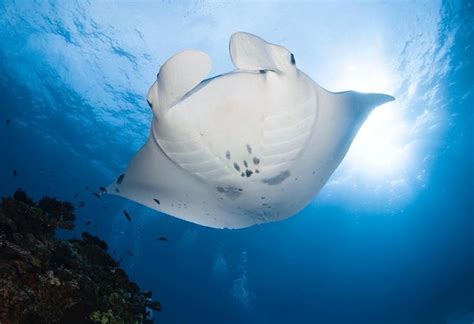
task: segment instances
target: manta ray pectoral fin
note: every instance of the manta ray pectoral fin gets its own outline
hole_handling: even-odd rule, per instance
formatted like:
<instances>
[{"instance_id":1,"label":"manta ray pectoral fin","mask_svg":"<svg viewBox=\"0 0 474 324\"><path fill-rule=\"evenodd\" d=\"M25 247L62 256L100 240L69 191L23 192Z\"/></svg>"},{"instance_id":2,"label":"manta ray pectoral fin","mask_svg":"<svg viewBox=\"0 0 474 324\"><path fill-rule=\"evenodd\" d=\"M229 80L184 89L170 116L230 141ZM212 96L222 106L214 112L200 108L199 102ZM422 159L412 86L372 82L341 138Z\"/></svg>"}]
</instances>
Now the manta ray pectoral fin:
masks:
<instances>
[{"instance_id":1,"label":"manta ray pectoral fin","mask_svg":"<svg viewBox=\"0 0 474 324\"><path fill-rule=\"evenodd\" d=\"M376 93L358 93L360 97L359 96L360 105L366 109L370 110L388 102L394 101L395 99L394 97L386 94Z\"/></svg>"},{"instance_id":2,"label":"manta ray pectoral fin","mask_svg":"<svg viewBox=\"0 0 474 324\"><path fill-rule=\"evenodd\" d=\"M237 32L232 35L230 39L229 48L230 53L233 64L238 68L242 70L270 70L276 72L286 72L292 69L295 69L295 56L284 47L267 42L261 38L252 34L243 32Z\"/></svg>"},{"instance_id":3,"label":"manta ray pectoral fin","mask_svg":"<svg viewBox=\"0 0 474 324\"><path fill-rule=\"evenodd\" d=\"M208 55L203 52L194 50L185 50L174 55L170 58L162 65L158 74L156 82L152 86L149 91L147 98L153 107L154 111L159 113L163 113L180 101L182 97L202 81L207 76L211 69L211 60Z\"/></svg>"},{"instance_id":4,"label":"manta ray pectoral fin","mask_svg":"<svg viewBox=\"0 0 474 324\"><path fill-rule=\"evenodd\" d=\"M375 108L381 105L395 100L394 97L386 94L376 93L363 93L355 91L345 91L343 92L335 93L331 93L332 95L336 95L337 101L332 104L342 105L347 107L349 113L355 113L360 116L366 116Z\"/></svg>"}]
</instances>

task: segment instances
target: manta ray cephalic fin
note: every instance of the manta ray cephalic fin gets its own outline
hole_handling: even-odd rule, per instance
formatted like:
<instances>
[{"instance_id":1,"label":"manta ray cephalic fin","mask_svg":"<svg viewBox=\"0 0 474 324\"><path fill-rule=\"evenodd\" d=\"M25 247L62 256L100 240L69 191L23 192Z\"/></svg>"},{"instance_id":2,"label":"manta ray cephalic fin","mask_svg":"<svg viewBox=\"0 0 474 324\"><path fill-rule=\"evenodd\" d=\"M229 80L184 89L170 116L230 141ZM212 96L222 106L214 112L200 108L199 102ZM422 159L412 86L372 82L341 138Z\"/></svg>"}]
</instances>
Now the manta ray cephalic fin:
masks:
<instances>
[{"instance_id":1,"label":"manta ray cephalic fin","mask_svg":"<svg viewBox=\"0 0 474 324\"><path fill-rule=\"evenodd\" d=\"M161 67L157 76L157 79L148 92L147 99L154 109L159 113L164 113L180 101L183 97L206 77L212 68L211 59L206 53L194 50L185 50L174 55L165 62Z\"/></svg>"},{"instance_id":2,"label":"manta ray cephalic fin","mask_svg":"<svg viewBox=\"0 0 474 324\"><path fill-rule=\"evenodd\" d=\"M295 62L293 54L284 47L279 45L272 44L257 36L244 32L237 32L232 35L230 39L229 46L230 55L233 63L238 69L245 70L270 70L276 72L284 72L295 68Z\"/></svg>"}]
</instances>

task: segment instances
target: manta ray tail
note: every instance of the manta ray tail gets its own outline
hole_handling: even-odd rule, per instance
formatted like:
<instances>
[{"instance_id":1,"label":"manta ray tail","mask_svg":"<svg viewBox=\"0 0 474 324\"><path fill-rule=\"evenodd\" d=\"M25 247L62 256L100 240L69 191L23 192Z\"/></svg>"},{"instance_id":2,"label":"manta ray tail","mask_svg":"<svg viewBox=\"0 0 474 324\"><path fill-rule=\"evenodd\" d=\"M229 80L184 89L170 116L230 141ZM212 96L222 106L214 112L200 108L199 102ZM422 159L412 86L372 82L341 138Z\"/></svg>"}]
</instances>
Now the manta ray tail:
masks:
<instances>
[{"instance_id":1,"label":"manta ray tail","mask_svg":"<svg viewBox=\"0 0 474 324\"><path fill-rule=\"evenodd\" d=\"M211 61L208 55L202 52L194 50L186 50L176 54L167 60L161 67L157 76L157 79L148 92L147 99L153 110L160 116L180 101L182 97L203 80L211 70Z\"/></svg>"}]
</instances>

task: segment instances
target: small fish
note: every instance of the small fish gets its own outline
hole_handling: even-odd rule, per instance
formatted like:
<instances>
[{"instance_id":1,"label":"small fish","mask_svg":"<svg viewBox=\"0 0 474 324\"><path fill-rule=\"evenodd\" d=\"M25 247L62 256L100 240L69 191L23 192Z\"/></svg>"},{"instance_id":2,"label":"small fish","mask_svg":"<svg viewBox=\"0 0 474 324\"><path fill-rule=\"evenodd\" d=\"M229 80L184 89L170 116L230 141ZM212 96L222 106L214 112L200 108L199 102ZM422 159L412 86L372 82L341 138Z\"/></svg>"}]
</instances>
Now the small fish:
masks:
<instances>
[{"instance_id":1,"label":"small fish","mask_svg":"<svg viewBox=\"0 0 474 324\"><path fill-rule=\"evenodd\" d=\"M159 241L163 241L168 242L168 238L164 237L159 237L158 239Z\"/></svg>"},{"instance_id":2,"label":"small fish","mask_svg":"<svg viewBox=\"0 0 474 324\"><path fill-rule=\"evenodd\" d=\"M83 201L79 201L79 207L81 208L85 206L85 203Z\"/></svg>"},{"instance_id":3,"label":"small fish","mask_svg":"<svg viewBox=\"0 0 474 324\"><path fill-rule=\"evenodd\" d=\"M77 198L79 194L80 193L75 193L74 196L74 198Z\"/></svg>"},{"instance_id":4,"label":"small fish","mask_svg":"<svg viewBox=\"0 0 474 324\"><path fill-rule=\"evenodd\" d=\"M17 175L17 171L15 170L14 169L12 173L15 178Z\"/></svg>"},{"instance_id":5,"label":"small fish","mask_svg":"<svg viewBox=\"0 0 474 324\"><path fill-rule=\"evenodd\" d=\"M109 208L106 206L101 206L102 209L107 210Z\"/></svg>"},{"instance_id":6,"label":"small fish","mask_svg":"<svg viewBox=\"0 0 474 324\"><path fill-rule=\"evenodd\" d=\"M127 252L130 256L134 256L134 254L132 252L128 251Z\"/></svg>"},{"instance_id":7,"label":"small fish","mask_svg":"<svg viewBox=\"0 0 474 324\"><path fill-rule=\"evenodd\" d=\"M6 120L6 125L9 125L10 124L10 120L8 120L10 119Z\"/></svg>"},{"instance_id":8,"label":"small fish","mask_svg":"<svg viewBox=\"0 0 474 324\"><path fill-rule=\"evenodd\" d=\"M131 221L131 218L128 212L124 210L123 209L123 213L125 217L126 217L129 222Z\"/></svg>"},{"instance_id":9,"label":"small fish","mask_svg":"<svg viewBox=\"0 0 474 324\"><path fill-rule=\"evenodd\" d=\"M154 198L153 200L159 205L160 205L160 201L158 199Z\"/></svg>"},{"instance_id":10,"label":"small fish","mask_svg":"<svg viewBox=\"0 0 474 324\"><path fill-rule=\"evenodd\" d=\"M116 183L119 184L121 184L125 176L125 174L121 174L117 179Z\"/></svg>"},{"instance_id":11,"label":"small fish","mask_svg":"<svg viewBox=\"0 0 474 324\"><path fill-rule=\"evenodd\" d=\"M105 187L101 186L99 188L101 192L106 192L107 191Z\"/></svg>"},{"instance_id":12,"label":"small fish","mask_svg":"<svg viewBox=\"0 0 474 324\"><path fill-rule=\"evenodd\" d=\"M84 224L86 225L90 225L91 223L91 221L88 221Z\"/></svg>"},{"instance_id":13,"label":"small fish","mask_svg":"<svg viewBox=\"0 0 474 324\"><path fill-rule=\"evenodd\" d=\"M49 176L50 178L54 178L55 176L55 175L51 173Z\"/></svg>"},{"instance_id":14,"label":"small fish","mask_svg":"<svg viewBox=\"0 0 474 324\"><path fill-rule=\"evenodd\" d=\"M94 192L93 195L98 198L101 198L101 196L97 193Z\"/></svg>"},{"instance_id":15,"label":"small fish","mask_svg":"<svg viewBox=\"0 0 474 324\"><path fill-rule=\"evenodd\" d=\"M114 249L113 251L113 255L116 255L116 251Z\"/></svg>"},{"instance_id":16,"label":"small fish","mask_svg":"<svg viewBox=\"0 0 474 324\"><path fill-rule=\"evenodd\" d=\"M87 186L84 187L86 188L84 189L89 190L89 187Z\"/></svg>"}]
</instances>

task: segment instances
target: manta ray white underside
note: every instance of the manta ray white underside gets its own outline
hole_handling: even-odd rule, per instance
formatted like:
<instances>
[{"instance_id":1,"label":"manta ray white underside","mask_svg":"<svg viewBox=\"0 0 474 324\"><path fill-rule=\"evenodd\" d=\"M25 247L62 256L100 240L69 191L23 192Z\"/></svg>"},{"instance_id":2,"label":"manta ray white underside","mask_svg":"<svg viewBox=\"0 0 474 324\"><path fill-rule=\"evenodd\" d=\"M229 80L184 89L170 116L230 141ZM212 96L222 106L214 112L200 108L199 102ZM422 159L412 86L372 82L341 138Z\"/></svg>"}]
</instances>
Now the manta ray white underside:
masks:
<instances>
[{"instance_id":1,"label":"manta ray white underside","mask_svg":"<svg viewBox=\"0 0 474 324\"><path fill-rule=\"evenodd\" d=\"M174 55L163 64L146 98L154 114L149 139L130 163L127 169L108 189L108 193L122 196L172 216L202 225L219 228L241 228L287 218L306 206L318 192L342 160L359 128L374 107L392 100L391 96L380 94L363 94L352 91L332 93L322 88L297 68L294 55L282 46L271 44L252 34L240 32L232 35L230 42L230 54L236 70L204 81L211 68L210 58L203 52L188 50Z\"/></svg>"}]
</instances>

